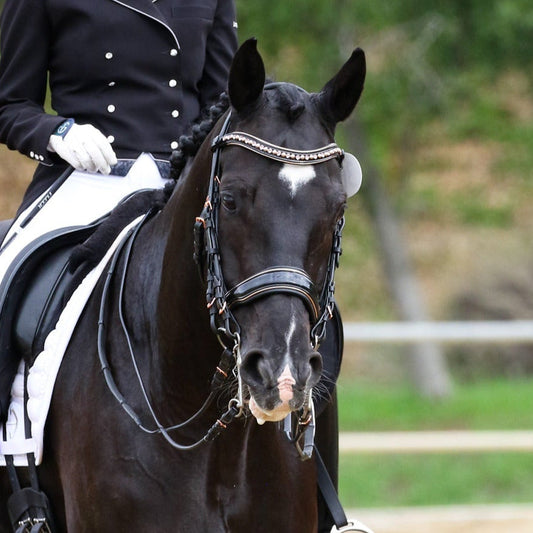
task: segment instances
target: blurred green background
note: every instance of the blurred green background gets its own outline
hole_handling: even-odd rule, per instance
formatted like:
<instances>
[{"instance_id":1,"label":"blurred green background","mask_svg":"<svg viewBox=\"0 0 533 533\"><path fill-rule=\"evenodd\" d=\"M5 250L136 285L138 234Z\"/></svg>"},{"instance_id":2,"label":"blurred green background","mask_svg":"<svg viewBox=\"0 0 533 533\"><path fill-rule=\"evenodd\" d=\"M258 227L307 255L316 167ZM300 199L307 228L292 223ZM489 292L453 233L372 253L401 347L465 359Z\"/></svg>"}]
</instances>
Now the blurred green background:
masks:
<instances>
[{"instance_id":1,"label":"blurred green background","mask_svg":"<svg viewBox=\"0 0 533 533\"><path fill-rule=\"evenodd\" d=\"M407 0L402 2L325 0L295 0L262 2L237 1L241 40L256 35L270 75L275 79L294 81L309 90L319 90L357 45L365 49L368 71L364 94L354 114L365 134L371 164L378 168L393 206L401 220L414 266L433 318L461 318L460 299L476 289L483 292L501 274L511 276L531 267L532 192L533 136L532 61L533 11L528 0ZM395 315L380 268L376 241L364 204L364 192L350 200L338 299L347 320L392 319ZM345 128L339 127L338 141L359 156L357 139L349 144L344 140ZM532 317L532 303L514 311Z\"/></svg>"},{"instance_id":2,"label":"blurred green background","mask_svg":"<svg viewBox=\"0 0 533 533\"><path fill-rule=\"evenodd\" d=\"M295 82L310 90L319 90L357 45L366 51L368 71L364 94L353 117L338 129L338 142L361 158L364 177L378 176L395 216L428 317L438 320L500 320L533 318L533 52L533 10L528 0L407 0L402 2L346 0L306 0L254 2L237 0L241 40L255 35L271 78ZM529 345L445 346L446 369L453 383L451 393L440 398L422 397L412 384L406 346L347 344L339 391L342 429L346 431L460 429L533 429L533 347ZM344 455L341 461L341 498L347 506L431 505L457 503L533 502L530 479L533 472L533 456L523 453L408 455ZM337 299L346 321L398 320L400 312L391 291L364 180L362 192L350 200L340 269L337 276ZM353 134L354 123L364 140Z\"/></svg>"}]
</instances>

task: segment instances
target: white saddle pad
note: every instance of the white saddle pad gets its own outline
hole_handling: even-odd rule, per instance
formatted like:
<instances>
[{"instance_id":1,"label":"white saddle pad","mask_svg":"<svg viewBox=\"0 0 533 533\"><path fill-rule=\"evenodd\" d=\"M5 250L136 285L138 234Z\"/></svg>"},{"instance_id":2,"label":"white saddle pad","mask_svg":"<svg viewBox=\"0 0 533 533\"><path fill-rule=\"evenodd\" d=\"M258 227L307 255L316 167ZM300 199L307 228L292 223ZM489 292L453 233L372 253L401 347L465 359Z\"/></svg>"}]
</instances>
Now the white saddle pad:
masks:
<instances>
[{"instance_id":1,"label":"white saddle pad","mask_svg":"<svg viewBox=\"0 0 533 533\"><path fill-rule=\"evenodd\" d=\"M52 196L50 190L46 191L19 215L7 234L0 249L0 279L2 279L7 269L17 255L30 243L50 231L75 226L86 226L110 212L123 198L136 191L143 189L155 189L164 187L167 181L161 178L152 155L143 153L139 157L125 177L77 171L73 172ZM44 205L29 223L25 223L28 217L40 203Z\"/></svg>"},{"instance_id":2,"label":"white saddle pad","mask_svg":"<svg viewBox=\"0 0 533 533\"><path fill-rule=\"evenodd\" d=\"M3 429L0 425L0 466L5 466L5 455L13 455L15 466L27 466L27 453L33 452L37 466L42 462L44 429L56 378L63 357L77 322L97 282L117 247L128 234L130 229L138 225L144 216L140 216L132 222L122 231L97 267L90 272L75 291L62 312L55 327L46 338L43 351L38 355L28 374L28 416L31 422L32 438L25 438L23 397L24 399L24 362L21 363L11 391L12 399L5 428L6 439L3 438Z\"/></svg>"}]
</instances>

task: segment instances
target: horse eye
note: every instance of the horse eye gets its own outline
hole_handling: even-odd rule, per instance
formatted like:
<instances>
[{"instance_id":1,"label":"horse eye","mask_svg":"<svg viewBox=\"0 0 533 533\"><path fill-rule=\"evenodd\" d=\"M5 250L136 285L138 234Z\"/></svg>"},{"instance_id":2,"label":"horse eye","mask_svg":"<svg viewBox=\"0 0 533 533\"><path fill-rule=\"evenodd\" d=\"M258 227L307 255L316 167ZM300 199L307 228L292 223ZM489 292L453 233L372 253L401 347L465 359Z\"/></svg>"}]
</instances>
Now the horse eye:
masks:
<instances>
[{"instance_id":1,"label":"horse eye","mask_svg":"<svg viewBox=\"0 0 533 533\"><path fill-rule=\"evenodd\" d=\"M236 210L236 205L234 197L231 194L227 193L222 193L221 196L221 202L223 207L227 210L231 212Z\"/></svg>"}]
</instances>

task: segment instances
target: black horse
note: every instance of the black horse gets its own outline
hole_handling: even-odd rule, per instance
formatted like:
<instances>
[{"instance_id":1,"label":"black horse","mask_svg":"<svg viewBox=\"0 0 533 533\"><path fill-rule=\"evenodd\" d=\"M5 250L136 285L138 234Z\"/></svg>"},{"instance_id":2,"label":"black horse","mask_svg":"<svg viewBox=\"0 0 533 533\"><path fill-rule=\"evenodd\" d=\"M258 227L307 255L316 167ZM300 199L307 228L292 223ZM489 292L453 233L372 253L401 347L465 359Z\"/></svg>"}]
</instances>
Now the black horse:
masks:
<instances>
[{"instance_id":1,"label":"black horse","mask_svg":"<svg viewBox=\"0 0 533 533\"><path fill-rule=\"evenodd\" d=\"M332 253L347 199L341 177L343 154L333 142L335 126L352 112L362 91L365 72L364 53L358 49L320 93L310 94L291 84L265 85L264 67L254 41L246 41L234 58L227 89L231 106L186 167L165 207L143 224L123 250L115 266L115 274L100 281L83 314L71 340L58 377L47 424L43 464L38 468L41 488L49 497L58 532L266 532L310 533L318 530L316 462L301 461L295 446L275 422L294 412L304 426L310 419L310 396L322 373L322 360L318 347L331 303ZM226 392L200 409L210 395L214 371ZM335 446L335 431L318 438L324 447ZM161 430L201 411L180 429ZM2 507L0 531L10 531L7 514ZM2 472L2 500L10 493ZM110 392L126 404L128 415ZM135 355L139 377L129 354ZM104 325L98 328L104 308Z\"/></svg>"}]
</instances>

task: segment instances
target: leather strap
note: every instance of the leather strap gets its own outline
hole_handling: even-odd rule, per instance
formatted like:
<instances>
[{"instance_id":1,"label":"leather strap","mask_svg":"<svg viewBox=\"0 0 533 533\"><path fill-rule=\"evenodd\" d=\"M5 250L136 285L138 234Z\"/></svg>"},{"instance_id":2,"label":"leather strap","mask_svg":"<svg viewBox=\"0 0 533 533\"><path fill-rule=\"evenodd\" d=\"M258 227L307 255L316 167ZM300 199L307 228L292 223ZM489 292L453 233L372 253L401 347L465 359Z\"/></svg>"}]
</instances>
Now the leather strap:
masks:
<instances>
[{"instance_id":1,"label":"leather strap","mask_svg":"<svg viewBox=\"0 0 533 533\"><path fill-rule=\"evenodd\" d=\"M348 521L334 485L315 445L314 452L317 470L317 483L336 527L339 533L348 532L373 533L371 529L357 520Z\"/></svg>"},{"instance_id":2,"label":"leather strap","mask_svg":"<svg viewBox=\"0 0 533 533\"><path fill-rule=\"evenodd\" d=\"M230 309L237 305L245 304L264 296L273 293L287 293L296 295L302 298L310 313L313 323L318 320L320 313L320 306L316 289L314 283L304 271L293 267L273 267L262 271L246 279L235 286L226 293L225 299Z\"/></svg>"},{"instance_id":3,"label":"leather strap","mask_svg":"<svg viewBox=\"0 0 533 533\"><path fill-rule=\"evenodd\" d=\"M213 150L228 145L237 145L254 152L260 155L276 161L300 165L318 164L333 159L343 160L344 152L334 143L312 150L296 150L276 145L245 132L236 131L219 136L216 138L213 144Z\"/></svg>"},{"instance_id":4,"label":"leather strap","mask_svg":"<svg viewBox=\"0 0 533 533\"><path fill-rule=\"evenodd\" d=\"M319 488L325 501L336 527L340 529L348 524L347 518L332 481L328 473L325 465L316 446L315 447L314 452L317 469L317 480Z\"/></svg>"}]
</instances>

